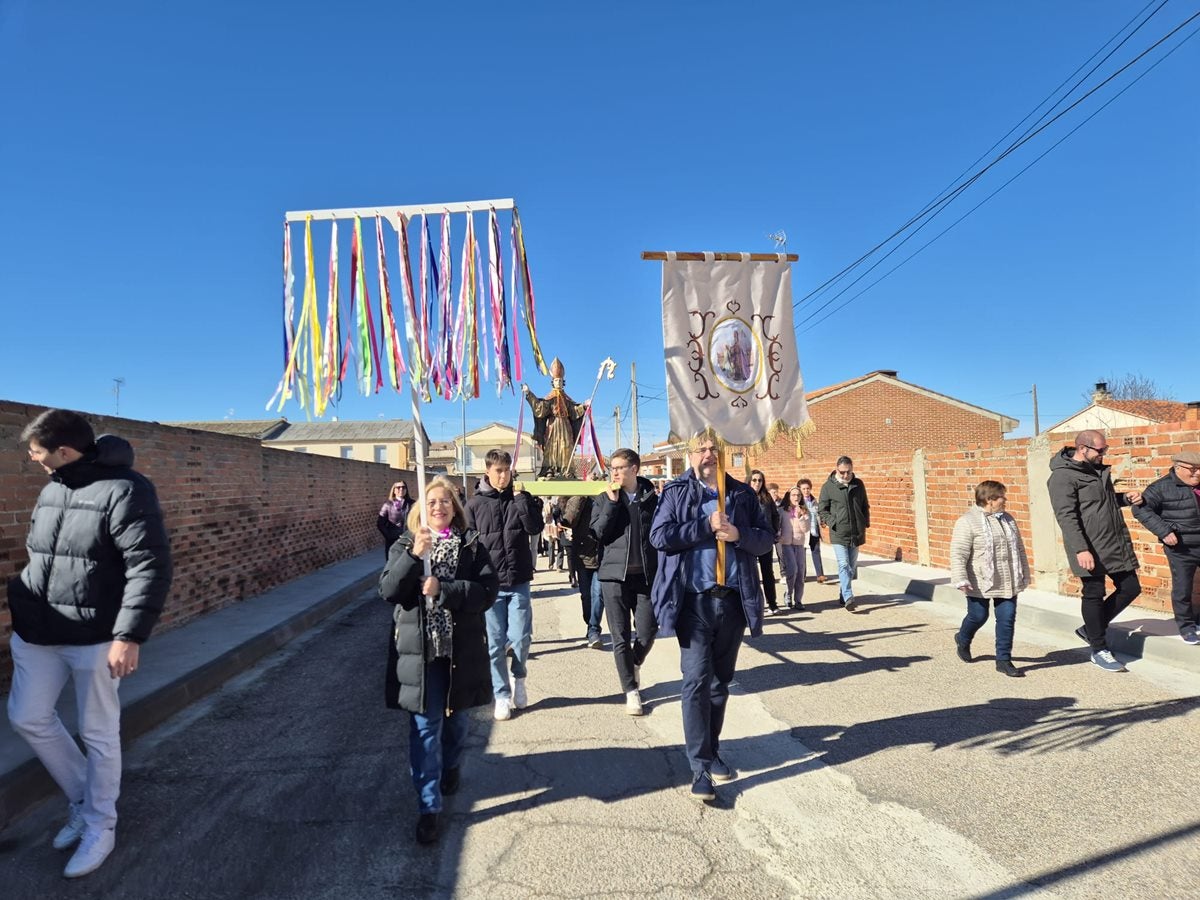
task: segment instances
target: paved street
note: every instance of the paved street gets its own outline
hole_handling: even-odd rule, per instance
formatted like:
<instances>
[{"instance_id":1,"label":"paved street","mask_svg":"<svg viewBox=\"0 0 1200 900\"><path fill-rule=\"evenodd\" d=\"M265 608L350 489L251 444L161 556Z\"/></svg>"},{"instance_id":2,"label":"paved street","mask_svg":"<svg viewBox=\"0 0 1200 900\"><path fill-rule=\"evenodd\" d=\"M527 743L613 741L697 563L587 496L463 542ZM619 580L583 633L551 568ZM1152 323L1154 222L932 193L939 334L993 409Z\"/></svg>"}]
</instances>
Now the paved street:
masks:
<instances>
[{"instance_id":1,"label":"paved street","mask_svg":"<svg viewBox=\"0 0 1200 900\"><path fill-rule=\"evenodd\" d=\"M834 608L835 587L808 585L811 613L769 619L766 635L743 650L737 695L732 698L722 754L743 773L712 807L691 801L680 739L678 653L673 639L659 642L642 671L650 714L638 720L624 714L610 654L580 647L580 605L559 574L538 575L529 709L502 724L483 711L475 718L462 791L448 801L449 827L437 848L413 844L414 798L407 776L406 717L382 707L382 670L390 612L368 596L146 736L129 748L116 852L102 870L74 885L60 878L65 857L48 846L64 812L58 800L44 804L0 835L0 883L5 897L360 898L407 896L522 897L998 897L1196 896L1190 865L1200 841L1191 767L1200 686L1192 679L1138 663L1133 674L1113 676L1091 667L1081 646L1057 644L1018 626L1017 661L1029 677L1010 680L993 671L988 626L975 641L980 661L967 667L953 655L953 621L931 604L868 596L853 614Z\"/></svg>"}]
</instances>

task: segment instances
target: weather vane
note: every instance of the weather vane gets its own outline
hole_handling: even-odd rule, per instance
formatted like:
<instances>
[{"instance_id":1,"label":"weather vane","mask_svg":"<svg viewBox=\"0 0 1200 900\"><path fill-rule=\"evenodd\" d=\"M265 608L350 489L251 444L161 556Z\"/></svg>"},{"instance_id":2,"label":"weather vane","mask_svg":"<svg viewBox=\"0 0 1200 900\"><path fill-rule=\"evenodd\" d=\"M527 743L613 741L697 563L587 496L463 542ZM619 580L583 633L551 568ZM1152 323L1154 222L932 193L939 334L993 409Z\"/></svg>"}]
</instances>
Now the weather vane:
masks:
<instances>
[{"instance_id":1,"label":"weather vane","mask_svg":"<svg viewBox=\"0 0 1200 900\"><path fill-rule=\"evenodd\" d=\"M767 238L775 242L776 249L780 251L786 250L787 240L786 232L782 229L781 229L776 232L767 234Z\"/></svg>"}]
</instances>

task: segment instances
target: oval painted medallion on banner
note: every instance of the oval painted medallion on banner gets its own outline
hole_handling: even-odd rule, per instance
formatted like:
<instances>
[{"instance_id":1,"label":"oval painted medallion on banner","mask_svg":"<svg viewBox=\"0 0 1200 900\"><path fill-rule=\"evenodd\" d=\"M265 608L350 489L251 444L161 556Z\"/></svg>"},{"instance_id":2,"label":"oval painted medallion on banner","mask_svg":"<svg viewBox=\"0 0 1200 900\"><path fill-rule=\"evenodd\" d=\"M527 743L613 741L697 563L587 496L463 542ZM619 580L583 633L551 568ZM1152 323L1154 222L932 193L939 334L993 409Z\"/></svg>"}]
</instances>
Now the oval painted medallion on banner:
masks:
<instances>
[{"instance_id":1,"label":"oval painted medallion on banner","mask_svg":"<svg viewBox=\"0 0 1200 900\"><path fill-rule=\"evenodd\" d=\"M708 350L708 359L711 370L718 381L728 389L736 393L746 393L756 385L761 376L763 355L761 344L748 323L736 316L730 316L716 323L711 332Z\"/></svg>"}]
</instances>

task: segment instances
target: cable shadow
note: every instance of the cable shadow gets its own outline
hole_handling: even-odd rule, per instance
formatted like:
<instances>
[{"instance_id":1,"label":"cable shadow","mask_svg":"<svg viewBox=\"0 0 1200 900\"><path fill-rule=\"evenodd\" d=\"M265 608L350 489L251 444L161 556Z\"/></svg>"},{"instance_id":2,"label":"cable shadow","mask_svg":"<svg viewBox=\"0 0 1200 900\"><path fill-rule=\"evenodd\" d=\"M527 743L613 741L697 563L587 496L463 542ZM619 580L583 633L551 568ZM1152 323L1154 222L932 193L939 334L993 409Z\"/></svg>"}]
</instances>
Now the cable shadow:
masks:
<instances>
[{"instance_id":1,"label":"cable shadow","mask_svg":"<svg viewBox=\"0 0 1200 900\"><path fill-rule=\"evenodd\" d=\"M971 900L1003 900L1022 896L1038 888L1050 886L1084 874L1101 867L1139 854L1151 849L1172 843L1200 834L1200 820L1185 826L1102 853L1096 854L1073 864L1039 874L1023 882L1007 886L988 893L974 896Z\"/></svg>"}]
</instances>

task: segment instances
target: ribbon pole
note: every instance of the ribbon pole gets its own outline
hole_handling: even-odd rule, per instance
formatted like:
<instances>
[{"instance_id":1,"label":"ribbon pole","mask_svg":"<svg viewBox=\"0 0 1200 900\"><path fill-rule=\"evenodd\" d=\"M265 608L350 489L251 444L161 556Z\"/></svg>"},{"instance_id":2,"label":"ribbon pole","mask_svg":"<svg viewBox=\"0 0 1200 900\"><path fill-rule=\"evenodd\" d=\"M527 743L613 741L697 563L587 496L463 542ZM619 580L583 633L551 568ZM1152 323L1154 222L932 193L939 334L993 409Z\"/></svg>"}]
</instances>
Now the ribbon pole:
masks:
<instances>
[{"instance_id":1,"label":"ribbon pole","mask_svg":"<svg viewBox=\"0 0 1200 900\"><path fill-rule=\"evenodd\" d=\"M595 383L586 407L590 411L600 383L604 378L607 371L607 379L610 380L614 377L617 363L610 357L606 357L600 365ZM579 433L576 437L568 463L567 470L569 471L577 450L580 446L584 430L582 424Z\"/></svg>"},{"instance_id":2,"label":"ribbon pole","mask_svg":"<svg viewBox=\"0 0 1200 900\"><path fill-rule=\"evenodd\" d=\"M414 431L414 440L417 462L419 515L422 527L428 527L428 516L426 496L426 465L424 444L422 438L424 432L419 405L417 390L413 381L410 377L409 382ZM431 574L431 561L428 554L423 559L424 575L428 578Z\"/></svg>"}]
</instances>

